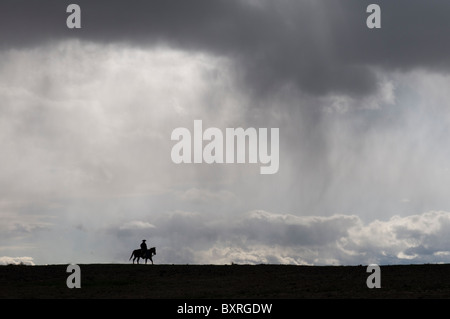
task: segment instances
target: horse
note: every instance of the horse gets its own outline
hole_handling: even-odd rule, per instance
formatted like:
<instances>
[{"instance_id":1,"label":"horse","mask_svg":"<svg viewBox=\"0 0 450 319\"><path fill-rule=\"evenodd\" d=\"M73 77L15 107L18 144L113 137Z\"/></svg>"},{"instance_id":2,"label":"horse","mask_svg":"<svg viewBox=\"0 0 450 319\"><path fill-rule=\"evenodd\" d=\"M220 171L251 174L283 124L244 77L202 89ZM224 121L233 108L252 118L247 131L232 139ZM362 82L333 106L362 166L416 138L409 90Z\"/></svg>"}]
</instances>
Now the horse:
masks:
<instances>
[{"instance_id":1,"label":"horse","mask_svg":"<svg viewBox=\"0 0 450 319\"><path fill-rule=\"evenodd\" d=\"M147 264L147 259L150 259L153 265L152 255L156 255L156 248L154 247L152 247L145 252L145 254L143 254L141 249L137 249L133 251L131 256L129 260L131 260L132 257L133 259L133 265L137 257L137 264L139 264L139 259L141 258L145 259L145 264Z\"/></svg>"}]
</instances>

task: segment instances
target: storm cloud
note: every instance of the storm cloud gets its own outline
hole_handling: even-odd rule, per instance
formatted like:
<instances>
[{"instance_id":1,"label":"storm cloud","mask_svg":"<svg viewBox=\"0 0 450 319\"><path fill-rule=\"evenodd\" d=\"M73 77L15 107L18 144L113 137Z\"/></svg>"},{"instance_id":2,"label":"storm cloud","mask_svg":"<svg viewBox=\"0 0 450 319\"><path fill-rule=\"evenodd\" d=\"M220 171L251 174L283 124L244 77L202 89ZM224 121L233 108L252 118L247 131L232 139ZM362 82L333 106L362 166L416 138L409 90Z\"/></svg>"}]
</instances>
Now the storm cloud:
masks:
<instances>
[{"instance_id":1,"label":"storm cloud","mask_svg":"<svg viewBox=\"0 0 450 319\"><path fill-rule=\"evenodd\" d=\"M368 1L202 1L77 1L81 9L81 29L66 28L68 1L13 1L0 3L0 215L0 256L3 263L25 260L37 263L125 262L143 238L157 249L156 263L232 263L356 264L365 263L448 262L447 237L450 181L449 44L447 40L449 3L441 1L377 1L381 8L382 29L368 29L366 23ZM192 128L194 120L202 120L204 127L276 127L280 128L280 169L276 175L260 176L259 167L250 164L176 165L170 159L172 129L180 127Z\"/></svg>"},{"instance_id":2,"label":"storm cloud","mask_svg":"<svg viewBox=\"0 0 450 319\"><path fill-rule=\"evenodd\" d=\"M450 252L448 244L448 233L450 222L450 213L441 211L432 211L417 215L411 215L406 217L394 216L385 221L377 220L365 223L357 215L333 215L328 217L314 216L299 216L258 210L248 212L231 221L224 216L212 219L197 213L179 211L156 218L156 225L151 230L154 240L162 242L157 251L161 256L156 256L163 264L175 259L182 263L210 263L212 259L216 264L247 263L285 263L315 265L336 264L349 264L354 265L362 263L397 264L407 264L413 262L427 262L437 259L441 262L449 262ZM121 227L114 226L107 230L112 241L122 242L134 237L146 222L135 223L134 232L124 233ZM122 251L123 256L128 252Z\"/></svg>"},{"instance_id":3,"label":"storm cloud","mask_svg":"<svg viewBox=\"0 0 450 319\"><path fill-rule=\"evenodd\" d=\"M292 86L296 89L315 95L333 94L366 95L380 89L376 69L409 71L415 69L449 70L449 47L447 39L449 3L439 1L377 1L382 9L382 28L374 31L366 27L366 8L372 1L280 1L276 3L269 1L216 1L196 0L187 2L134 0L124 7L123 1L77 1L82 9L82 28L75 30L65 28L67 1L28 2L23 1L3 1L0 7L1 34L0 39L3 48L36 46L47 42L71 39L78 39L100 43L115 43L143 47L166 45L183 50L205 52L212 55L230 58L235 64L235 70L241 78L241 83L258 94Z\"/></svg>"}]
</instances>

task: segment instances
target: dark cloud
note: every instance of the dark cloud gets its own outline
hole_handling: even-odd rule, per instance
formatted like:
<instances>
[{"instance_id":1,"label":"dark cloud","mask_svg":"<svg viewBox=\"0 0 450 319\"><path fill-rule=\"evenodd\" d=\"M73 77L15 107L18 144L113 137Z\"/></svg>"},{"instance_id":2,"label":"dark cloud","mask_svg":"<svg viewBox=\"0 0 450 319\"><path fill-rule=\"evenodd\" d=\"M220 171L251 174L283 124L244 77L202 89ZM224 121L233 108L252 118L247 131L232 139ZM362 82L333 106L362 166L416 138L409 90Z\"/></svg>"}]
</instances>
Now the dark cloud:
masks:
<instances>
[{"instance_id":1,"label":"dark cloud","mask_svg":"<svg viewBox=\"0 0 450 319\"><path fill-rule=\"evenodd\" d=\"M382 29L370 30L365 26L367 1L353 0L313 1L238 1L226 0L158 1L52 1L0 1L0 125L2 148L2 200L30 201L36 214L59 215L65 222L53 227L46 219L30 222L20 209L10 208L15 218L7 219L2 233L43 236L37 243L72 254L56 236L74 244L74 251L91 260L87 252L92 249L121 260L148 233L162 262L251 262L322 263L401 262L422 253L431 261L450 256L443 236L448 227L448 214L431 214L424 217L442 226L438 237L409 218L388 220L394 214L408 216L435 208L447 210L450 180L448 160L448 78L433 71L448 72L449 48L447 39L449 3L441 1L376 1L382 7ZM170 132L178 126L192 127L192 119L203 118L206 127L280 127L280 173L262 177L248 166L177 166L170 161ZM82 30L66 29L66 6L75 2L82 8ZM36 200L65 202L61 210L51 210ZM10 235L2 246L15 247ZM106 235L94 230L108 228ZM55 261L66 262L64 254ZM29 239L19 243L25 249Z\"/></svg>"},{"instance_id":2,"label":"dark cloud","mask_svg":"<svg viewBox=\"0 0 450 319\"><path fill-rule=\"evenodd\" d=\"M378 90L377 78L371 67L406 70L413 68L424 68L447 69L449 65L449 47L447 39L449 3L441 1L376 1L382 7L382 29L370 31L366 26L366 8L371 1L348 0L330 1L282 1L275 3L267 1L209 1L205 0L183 1L77 1L82 10L82 30L68 30L65 25L67 14L65 10L70 1L23 1L2 1L0 6L0 40L2 47L38 45L44 42L74 38L104 43L117 42L142 46L164 44L187 50L204 51L212 54L225 56L236 62L237 73L250 91L259 94L288 86L315 95L337 93L357 96L369 94Z\"/></svg>"},{"instance_id":3,"label":"dark cloud","mask_svg":"<svg viewBox=\"0 0 450 319\"><path fill-rule=\"evenodd\" d=\"M366 224L356 215L335 215L327 217L299 216L261 211L248 212L232 220L224 216L213 221L198 214L178 211L155 218L155 226L140 232L148 222L128 222L121 226L113 225L107 230L113 243L116 236L121 240L113 248L120 252L118 260L123 260L134 243L128 240L146 238L149 245L156 246L159 253L156 257L159 263L170 263L172 259L182 263L229 263L233 262L244 263L276 263L317 264L338 263L349 264L374 263L383 264L440 261L448 261L450 256L447 237L450 222L450 213L433 211L401 218L397 216L385 221L376 220ZM134 231L124 237L123 228ZM129 246L121 245L125 239Z\"/></svg>"},{"instance_id":4,"label":"dark cloud","mask_svg":"<svg viewBox=\"0 0 450 319\"><path fill-rule=\"evenodd\" d=\"M260 211L255 211L248 215L241 225L235 227L232 232L240 235L246 234L248 240L266 244L270 246L275 244L285 247L316 246L314 245L324 246L335 242L341 238L347 236L347 230L358 222L356 216L333 216L329 218L319 218L310 217L301 219L295 216L287 216L272 214Z\"/></svg>"}]
</instances>

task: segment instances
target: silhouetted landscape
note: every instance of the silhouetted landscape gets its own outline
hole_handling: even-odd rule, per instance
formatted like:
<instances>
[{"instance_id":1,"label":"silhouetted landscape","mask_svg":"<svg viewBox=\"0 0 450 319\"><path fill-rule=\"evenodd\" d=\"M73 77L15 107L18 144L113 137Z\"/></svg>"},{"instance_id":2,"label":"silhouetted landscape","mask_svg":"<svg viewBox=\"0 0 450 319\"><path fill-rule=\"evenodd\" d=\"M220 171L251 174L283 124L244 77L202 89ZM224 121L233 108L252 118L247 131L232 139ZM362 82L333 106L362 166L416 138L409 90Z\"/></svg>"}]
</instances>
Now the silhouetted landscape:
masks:
<instances>
[{"instance_id":1,"label":"silhouetted landscape","mask_svg":"<svg viewBox=\"0 0 450 319\"><path fill-rule=\"evenodd\" d=\"M65 283L70 273L66 273L67 265L56 265L36 266L14 265L0 266L0 298L79 298L90 299L105 298L194 299L294 299L312 298L316 299L357 298L450 298L450 264L403 265L381 266L381 288L368 289L366 281L371 274L366 272L368 266L305 266L283 265L158 265L106 264L80 264L81 274L81 288L69 289Z\"/></svg>"}]
</instances>

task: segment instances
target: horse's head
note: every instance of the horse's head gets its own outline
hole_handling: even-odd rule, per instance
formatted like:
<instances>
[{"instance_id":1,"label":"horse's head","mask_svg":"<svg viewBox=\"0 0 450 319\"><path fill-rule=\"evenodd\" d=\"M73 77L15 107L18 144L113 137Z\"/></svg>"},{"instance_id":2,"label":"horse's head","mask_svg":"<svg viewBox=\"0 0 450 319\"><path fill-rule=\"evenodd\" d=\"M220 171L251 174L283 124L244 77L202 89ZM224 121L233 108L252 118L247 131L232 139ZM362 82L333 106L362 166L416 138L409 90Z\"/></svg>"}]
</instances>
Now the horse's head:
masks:
<instances>
[{"instance_id":1,"label":"horse's head","mask_svg":"<svg viewBox=\"0 0 450 319\"><path fill-rule=\"evenodd\" d=\"M156 247L152 247L150 250L152 253L156 255Z\"/></svg>"}]
</instances>

